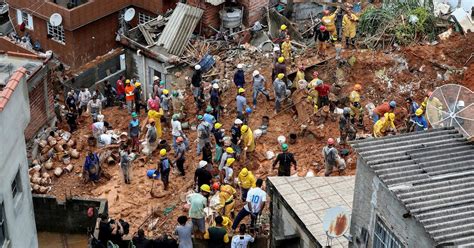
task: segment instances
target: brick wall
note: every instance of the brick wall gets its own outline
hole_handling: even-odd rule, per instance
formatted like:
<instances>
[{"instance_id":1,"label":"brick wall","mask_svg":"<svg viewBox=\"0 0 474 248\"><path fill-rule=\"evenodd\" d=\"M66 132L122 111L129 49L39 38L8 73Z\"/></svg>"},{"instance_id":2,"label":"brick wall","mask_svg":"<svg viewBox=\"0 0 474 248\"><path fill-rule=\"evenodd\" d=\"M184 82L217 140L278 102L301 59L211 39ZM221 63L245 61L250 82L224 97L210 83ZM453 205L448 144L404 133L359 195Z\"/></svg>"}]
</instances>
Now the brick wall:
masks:
<instances>
[{"instance_id":1,"label":"brick wall","mask_svg":"<svg viewBox=\"0 0 474 248\"><path fill-rule=\"evenodd\" d=\"M219 31L220 27L220 19L219 12L223 7L224 5L222 4L218 6L214 6L208 3L207 2L206 4L204 0L188 0L186 4L193 6L203 9L204 11L203 15L200 22L200 27L197 28L201 28L202 32L202 34L206 35L210 35L214 33L216 32L208 26L211 26Z\"/></svg>"},{"instance_id":2,"label":"brick wall","mask_svg":"<svg viewBox=\"0 0 474 248\"><path fill-rule=\"evenodd\" d=\"M256 21L259 21L265 17L266 12L265 7L267 7L269 3L269 0L238 0L238 1L244 8L244 15L243 24L247 26L248 27L252 26Z\"/></svg>"}]
</instances>

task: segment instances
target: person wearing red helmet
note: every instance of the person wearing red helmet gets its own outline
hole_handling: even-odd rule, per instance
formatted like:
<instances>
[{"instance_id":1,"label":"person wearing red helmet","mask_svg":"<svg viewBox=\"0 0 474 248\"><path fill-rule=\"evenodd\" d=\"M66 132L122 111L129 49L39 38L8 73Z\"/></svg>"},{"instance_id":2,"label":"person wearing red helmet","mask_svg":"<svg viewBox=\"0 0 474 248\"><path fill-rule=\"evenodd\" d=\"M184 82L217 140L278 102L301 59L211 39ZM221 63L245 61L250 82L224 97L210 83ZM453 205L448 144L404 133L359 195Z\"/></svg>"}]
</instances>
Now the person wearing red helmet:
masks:
<instances>
[{"instance_id":1,"label":"person wearing red helmet","mask_svg":"<svg viewBox=\"0 0 474 248\"><path fill-rule=\"evenodd\" d=\"M328 10L324 10L323 13L323 18L322 16L321 21L322 25L324 25L331 36L331 40L335 41L336 39L337 41L337 35L335 21L336 15L338 11L340 11L339 7L335 12L332 13Z\"/></svg>"},{"instance_id":2,"label":"person wearing red helmet","mask_svg":"<svg viewBox=\"0 0 474 248\"><path fill-rule=\"evenodd\" d=\"M318 53L319 55L324 57L325 55L326 45L327 43L330 39L330 34L326 27L327 26L321 25L320 26L315 28L315 41L318 45L317 50L318 48Z\"/></svg>"},{"instance_id":3,"label":"person wearing red helmet","mask_svg":"<svg viewBox=\"0 0 474 248\"><path fill-rule=\"evenodd\" d=\"M327 140L327 146L323 147L322 153L323 155L325 167L325 176L329 176L332 172L334 167L337 166L339 171L339 175L342 175L345 169L345 163L343 159L339 157L338 151L335 147L335 141L332 137Z\"/></svg>"}]
</instances>

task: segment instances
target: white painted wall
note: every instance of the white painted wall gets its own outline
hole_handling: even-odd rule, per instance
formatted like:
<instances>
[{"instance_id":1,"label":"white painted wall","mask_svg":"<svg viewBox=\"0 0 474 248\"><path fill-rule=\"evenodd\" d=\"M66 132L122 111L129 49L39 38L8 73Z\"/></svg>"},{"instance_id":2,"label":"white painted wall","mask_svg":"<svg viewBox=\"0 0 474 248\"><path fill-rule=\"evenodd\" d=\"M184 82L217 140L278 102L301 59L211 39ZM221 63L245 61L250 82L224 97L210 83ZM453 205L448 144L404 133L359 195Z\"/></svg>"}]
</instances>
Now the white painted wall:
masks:
<instances>
[{"instance_id":1,"label":"white painted wall","mask_svg":"<svg viewBox=\"0 0 474 248\"><path fill-rule=\"evenodd\" d=\"M30 114L28 92L25 78L22 79L3 110L0 113L0 202L4 202L7 231L7 236L11 245L5 247L22 248L28 247L33 248L38 247L38 245L32 200L28 174L28 166L24 133L26 127L30 120ZM11 185L18 171L20 171L21 185L21 192L17 194L15 198L12 197Z\"/></svg>"}]
</instances>

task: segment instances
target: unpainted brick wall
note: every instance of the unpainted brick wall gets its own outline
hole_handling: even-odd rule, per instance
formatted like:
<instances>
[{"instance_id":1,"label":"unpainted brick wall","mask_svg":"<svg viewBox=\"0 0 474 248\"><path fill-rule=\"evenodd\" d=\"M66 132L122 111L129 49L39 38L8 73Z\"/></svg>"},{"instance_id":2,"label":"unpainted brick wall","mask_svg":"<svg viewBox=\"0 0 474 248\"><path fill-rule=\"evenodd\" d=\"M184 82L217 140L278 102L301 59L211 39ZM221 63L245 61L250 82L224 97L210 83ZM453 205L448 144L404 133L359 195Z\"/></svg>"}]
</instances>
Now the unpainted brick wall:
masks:
<instances>
[{"instance_id":1,"label":"unpainted brick wall","mask_svg":"<svg viewBox=\"0 0 474 248\"><path fill-rule=\"evenodd\" d=\"M219 31L220 28L220 19L219 12L225 4L222 4L218 6L214 6L208 3L207 3L203 0L188 0L187 3L189 5L200 8L204 10L203 15L200 22L200 28L198 25L198 29L201 28L202 34L206 35L210 35L214 33L216 32L209 26L211 26Z\"/></svg>"},{"instance_id":2,"label":"unpainted brick wall","mask_svg":"<svg viewBox=\"0 0 474 248\"><path fill-rule=\"evenodd\" d=\"M252 26L256 21L259 21L266 17L265 16L264 14L266 13L265 7L268 7L269 1L270 0L240 0L238 1L244 8L244 15L243 24L247 26L248 27Z\"/></svg>"}]
</instances>

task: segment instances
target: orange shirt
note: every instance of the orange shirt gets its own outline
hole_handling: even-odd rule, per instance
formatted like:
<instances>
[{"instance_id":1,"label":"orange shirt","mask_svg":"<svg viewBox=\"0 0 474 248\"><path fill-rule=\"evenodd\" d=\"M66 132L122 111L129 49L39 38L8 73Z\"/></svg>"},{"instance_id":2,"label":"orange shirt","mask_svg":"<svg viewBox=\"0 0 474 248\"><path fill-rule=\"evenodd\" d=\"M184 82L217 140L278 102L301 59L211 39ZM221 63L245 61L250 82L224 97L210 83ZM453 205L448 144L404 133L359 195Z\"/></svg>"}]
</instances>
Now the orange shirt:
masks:
<instances>
[{"instance_id":1,"label":"orange shirt","mask_svg":"<svg viewBox=\"0 0 474 248\"><path fill-rule=\"evenodd\" d=\"M386 113L391 112L391 110L390 106L388 102L385 102L375 108L374 111L377 115L381 117L382 116Z\"/></svg>"},{"instance_id":2,"label":"orange shirt","mask_svg":"<svg viewBox=\"0 0 474 248\"><path fill-rule=\"evenodd\" d=\"M134 91L135 87L131 85L129 85L125 87L126 101L133 101L134 99Z\"/></svg>"}]
</instances>

